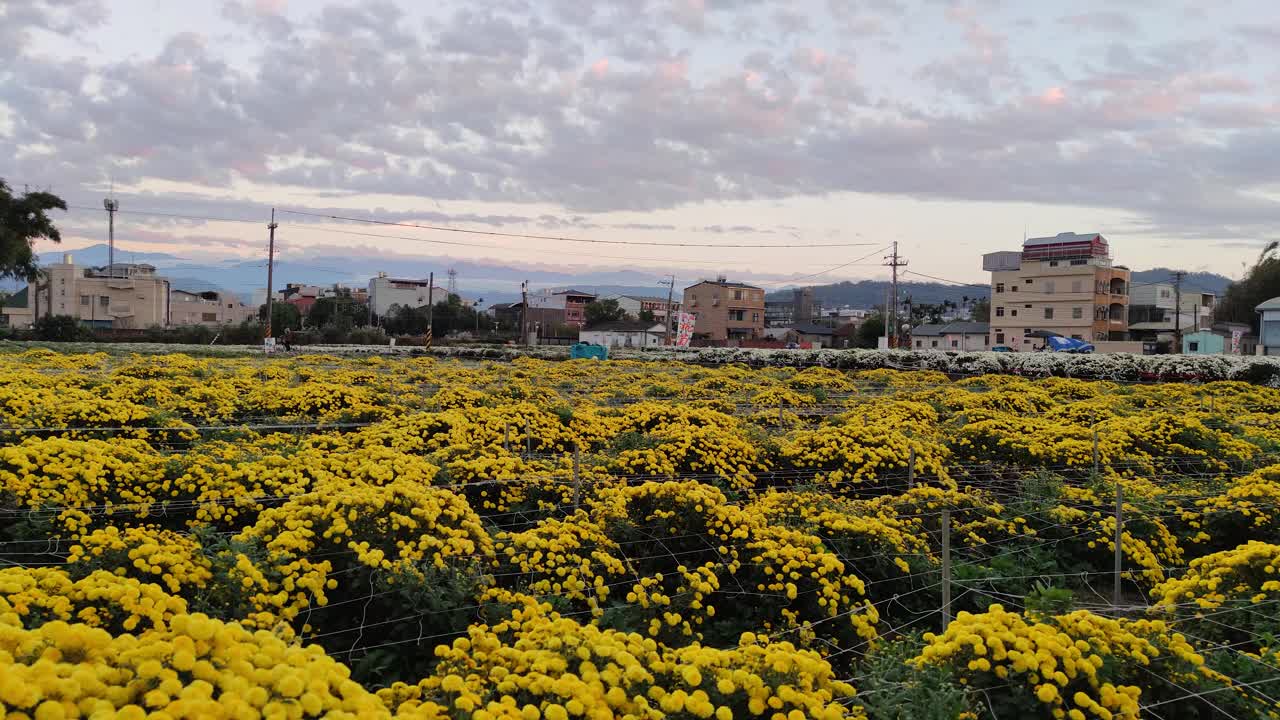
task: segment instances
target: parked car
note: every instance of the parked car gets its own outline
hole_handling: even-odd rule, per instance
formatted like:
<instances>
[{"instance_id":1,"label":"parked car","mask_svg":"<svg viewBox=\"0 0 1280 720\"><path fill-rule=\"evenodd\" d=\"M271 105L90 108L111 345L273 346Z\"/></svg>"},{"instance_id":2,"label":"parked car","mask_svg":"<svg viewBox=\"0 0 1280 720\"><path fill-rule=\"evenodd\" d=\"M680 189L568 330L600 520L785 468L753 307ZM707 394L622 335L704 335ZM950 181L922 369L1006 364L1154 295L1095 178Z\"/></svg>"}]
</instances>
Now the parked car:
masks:
<instances>
[{"instance_id":1,"label":"parked car","mask_svg":"<svg viewBox=\"0 0 1280 720\"><path fill-rule=\"evenodd\" d=\"M992 352L1013 352L1013 349L1011 347L1004 345L997 345L992 347Z\"/></svg>"}]
</instances>

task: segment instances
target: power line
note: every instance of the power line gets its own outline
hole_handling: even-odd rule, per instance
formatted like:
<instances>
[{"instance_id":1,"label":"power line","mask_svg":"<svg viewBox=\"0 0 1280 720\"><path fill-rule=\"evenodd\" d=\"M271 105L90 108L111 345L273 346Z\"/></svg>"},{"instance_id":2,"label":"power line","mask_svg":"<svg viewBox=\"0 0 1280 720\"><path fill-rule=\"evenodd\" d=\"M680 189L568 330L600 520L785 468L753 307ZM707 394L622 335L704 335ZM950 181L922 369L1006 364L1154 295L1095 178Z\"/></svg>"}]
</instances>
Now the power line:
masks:
<instances>
[{"instance_id":1,"label":"power line","mask_svg":"<svg viewBox=\"0 0 1280 720\"><path fill-rule=\"evenodd\" d=\"M416 236L370 233L332 228L308 227L306 232L316 232L381 239L390 239L460 247L507 251L515 249L504 246L427 238ZM589 258L619 260L635 262L660 262L666 264L686 264L704 266L714 263L718 265L730 264L748 266L754 266L758 264L748 261L735 262L727 261L682 260L663 257L641 257L619 256L563 251L557 251L562 255ZM118 212L133 215L165 217L169 218L213 222L229 222L245 224L260 225L260 221L238 218L192 215L144 210L119 210ZM76 205L68 205L68 209L84 210L100 212L102 209ZM692 247L711 249L734 246L726 245L706 245L688 244ZM821 246L792 246L797 248Z\"/></svg>"},{"instance_id":2,"label":"power line","mask_svg":"<svg viewBox=\"0 0 1280 720\"><path fill-rule=\"evenodd\" d=\"M990 290L990 284L968 283L949 279L908 270L903 273L928 278L937 281L950 283L963 286L978 287Z\"/></svg>"},{"instance_id":3,"label":"power line","mask_svg":"<svg viewBox=\"0 0 1280 720\"><path fill-rule=\"evenodd\" d=\"M731 248L779 248L792 249L870 246L876 243L829 243L800 245L794 244L744 244L740 243L720 244L619 240L608 240L479 230L378 220L373 219L282 209L281 212L304 216L387 226L402 227L487 236L569 242L618 245L638 245L664 247Z\"/></svg>"},{"instance_id":4,"label":"power line","mask_svg":"<svg viewBox=\"0 0 1280 720\"><path fill-rule=\"evenodd\" d=\"M847 267L852 266L875 255L888 249L890 246L886 246L853 260L809 275L783 280L762 282L758 283L767 285L792 283L815 277ZM878 262L875 266L879 266Z\"/></svg>"}]
</instances>

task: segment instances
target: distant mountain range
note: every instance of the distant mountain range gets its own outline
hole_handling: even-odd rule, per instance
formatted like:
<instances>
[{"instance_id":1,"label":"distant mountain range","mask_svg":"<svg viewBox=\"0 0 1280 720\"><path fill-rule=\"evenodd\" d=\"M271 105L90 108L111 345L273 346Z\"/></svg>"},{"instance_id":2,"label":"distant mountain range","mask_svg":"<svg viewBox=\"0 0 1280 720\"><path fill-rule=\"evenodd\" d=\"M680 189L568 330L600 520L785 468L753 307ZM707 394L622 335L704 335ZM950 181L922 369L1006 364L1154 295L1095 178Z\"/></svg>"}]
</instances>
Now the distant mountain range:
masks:
<instances>
[{"instance_id":1,"label":"distant mountain range","mask_svg":"<svg viewBox=\"0 0 1280 720\"><path fill-rule=\"evenodd\" d=\"M487 304L519 300L521 281L528 280L533 288L570 287L603 295L618 294L665 296L668 289L659 285L661 275L637 270L531 269L490 262L427 257L338 256L331 255L308 258L304 263L290 259L277 260L273 277L278 288L289 282L325 286L341 283L350 287L363 287L382 270L401 277L422 278L435 271L437 284L447 284L446 269L453 267L458 273L460 293L469 298L482 297ZM179 289L198 291L218 289L233 292L247 302L266 286L265 260L197 261L164 253L117 251L116 262L152 264ZM823 305L868 308L884 304L889 284L886 280L865 280L813 286L816 300ZM989 296L986 286L933 282L901 282L900 289L916 303L961 302L966 295L970 300ZM82 248L40 253L39 260L43 265L61 262L64 251L71 253L76 264L84 266L106 266L109 248L103 243ZM1223 294L1231 279L1211 273L1189 273L1183 281L1186 287L1195 291ZM1133 272L1134 284L1169 281L1173 271L1167 268ZM768 293L769 300L789 300L791 288ZM682 286L678 284L675 294L680 297Z\"/></svg>"},{"instance_id":2,"label":"distant mountain range","mask_svg":"<svg viewBox=\"0 0 1280 720\"><path fill-rule=\"evenodd\" d=\"M863 308L883 306L891 285L888 281L866 280L813 286L815 300L822 305L831 306L846 305ZM899 282L900 292L917 303L937 304L947 300L960 304L966 296L970 300L989 297L990 293L986 286L936 283ZM1232 280L1228 277L1211 273L1197 272L1187 274L1183 279L1184 288L1196 292L1210 292L1222 297ZM1172 282L1173 270L1166 268L1132 272L1131 281L1134 285ZM792 288L768 293L767 300L789 300L792 296Z\"/></svg>"},{"instance_id":3,"label":"distant mountain range","mask_svg":"<svg viewBox=\"0 0 1280 720\"><path fill-rule=\"evenodd\" d=\"M338 283L351 287L363 287L379 272L386 271L398 277L425 278L434 271L437 284L447 285L447 268L457 269L460 294L470 298L482 297L486 304L519 300L521 282L528 280L532 288L569 287L600 294L666 295L666 288L658 285L661 275L633 270L565 271L519 268L500 264L443 258L360 256L318 256L302 262L289 259L277 259L274 270L274 281L277 289L288 283L328 286ZM266 286L266 260L210 262L200 262L163 253L116 251L117 263L144 263L154 265L159 273L170 279L174 288L197 291L217 289L233 292L248 302ZM60 263L64 253L72 253L75 264L83 266L106 266L109 248L103 243L86 247L40 253L40 264Z\"/></svg>"}]
</instances>

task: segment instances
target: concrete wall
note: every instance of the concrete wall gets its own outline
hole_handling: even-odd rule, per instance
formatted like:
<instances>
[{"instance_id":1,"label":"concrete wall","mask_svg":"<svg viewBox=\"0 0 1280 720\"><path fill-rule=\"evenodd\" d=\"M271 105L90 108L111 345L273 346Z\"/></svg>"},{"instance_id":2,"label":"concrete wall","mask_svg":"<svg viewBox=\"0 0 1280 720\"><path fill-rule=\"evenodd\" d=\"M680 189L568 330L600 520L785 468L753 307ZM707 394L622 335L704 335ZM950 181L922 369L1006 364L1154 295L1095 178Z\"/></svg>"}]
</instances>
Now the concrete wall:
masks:
<instances>
[{"instance_id":1,"label":"concrete wall","mask_svg":"<svg viewBox=\"0 0 1280 720\"><path fill-rule=\"evenodd\" d=\"M579 333L579 341L612 347L654 347L662 345L662 335L658 333L638 332L604 331L584 330Z\"/></svg>"}]
</instances>

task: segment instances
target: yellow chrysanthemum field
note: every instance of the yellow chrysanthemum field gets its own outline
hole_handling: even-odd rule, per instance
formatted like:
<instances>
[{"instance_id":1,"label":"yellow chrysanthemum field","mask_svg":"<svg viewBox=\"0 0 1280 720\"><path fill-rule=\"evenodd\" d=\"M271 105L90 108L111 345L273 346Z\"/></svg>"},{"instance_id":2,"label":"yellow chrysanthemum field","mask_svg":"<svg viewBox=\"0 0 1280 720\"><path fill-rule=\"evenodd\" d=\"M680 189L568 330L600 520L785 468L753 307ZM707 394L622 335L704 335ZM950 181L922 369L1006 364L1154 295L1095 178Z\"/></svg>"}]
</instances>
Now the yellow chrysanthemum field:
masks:
<instances>
[{"instance_id":1,"label":"yellow chrysanthemum field","mask_svg":"<svg viewBox=\"0 0 1280 720\"><path fill-rule=\"evenodd\" d=\"M451 718L457 720L975 718L1276 718L1280 705L1280 390L1243 382L1155 383L885 370L701 365L671 361L450 360L427 357L223 357L81 354L33 350L0 355L0 716L7 718Z\"/></svg>"}]
</instances>

